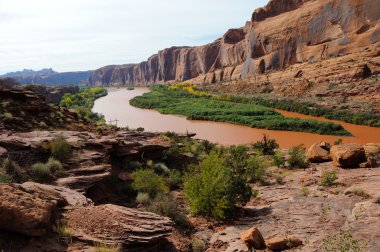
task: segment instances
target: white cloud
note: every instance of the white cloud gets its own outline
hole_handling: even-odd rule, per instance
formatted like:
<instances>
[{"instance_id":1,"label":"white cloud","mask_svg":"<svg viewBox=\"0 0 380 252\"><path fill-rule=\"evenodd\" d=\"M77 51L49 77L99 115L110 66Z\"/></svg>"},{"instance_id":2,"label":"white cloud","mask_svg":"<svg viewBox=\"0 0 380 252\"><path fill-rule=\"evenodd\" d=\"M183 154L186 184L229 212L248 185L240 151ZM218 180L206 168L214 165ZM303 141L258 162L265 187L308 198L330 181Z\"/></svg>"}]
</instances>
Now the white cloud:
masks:
<instances>
[{"instance_id":1,"label":"white cloud","mask_svg":"<svg viewBox=\"0 0 380 252\"><path fill-rule=\"evenodd\" d=\"M122 64L144 60L152 54L163 48L175 45L187 45L192 46L210 42L223 34L228 28L243 26L246 20L250 19L251 14L254 9L265 4L268 0L262 0L251 3L246 0L110 0L68 0L62 1L40 0L0 0L0 73L28 68L36 69L51 67L59 71L95 69L108 64Z\"/></svg>"}]
</instances>

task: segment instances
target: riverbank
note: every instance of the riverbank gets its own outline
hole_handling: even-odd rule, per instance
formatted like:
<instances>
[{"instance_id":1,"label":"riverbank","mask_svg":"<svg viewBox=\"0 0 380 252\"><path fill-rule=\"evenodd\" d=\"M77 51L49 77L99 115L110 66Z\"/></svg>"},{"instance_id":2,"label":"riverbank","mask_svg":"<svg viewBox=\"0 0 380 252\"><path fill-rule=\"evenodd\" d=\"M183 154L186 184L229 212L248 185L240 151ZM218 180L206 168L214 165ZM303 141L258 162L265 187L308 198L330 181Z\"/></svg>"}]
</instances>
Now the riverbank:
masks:
<instances>
[{"instance_id":1,"label":"riverbank","mask_svg":"<svg viewBox=\"0 0 380 252\"><path fill-rule=\"evenodd\" d=\"M206 140L223 145L249 144L260 140L265 133L277 141L282 148L289 148L296 145L302 144L309 146L318 141L326 141L332 143L336 141L340 138L345 142L356 142L364 145L370 142L380 142L380 128L356 125L338 121L338 123L343 125L349 131L353 133L354 137L320 135L309 133L289 131L259 129L227 123L219 122L192 120L188 120L183 116L166 114L162 114L155 110L149 109L141 109L130 105L129 101L135 97L150 92L149 88L138 87L131 91L124 89L108 89L108 95L96 100L94 106L93 111L104 115L106 121L117 119L119 127L127 127L134 129L141 127L150 132L165 132L169 131L183 134L187 132L196 133L196 138ZM287 117L310 117L301 114L284 111L277 111ZM313 119L330 121L331 120L315 117Z\"/></svg>"},{"instance_id":2,"label":"riverbank","mask_svg":"<svg viewBox=\"0 0 380 252\"><path fill-rule=\"evenodd\" d=\"M131 105L141 108L151 109L155 109L164 114L175 114L182 115L191 120L200 120L224 122L263 129L292 131L305 132L326 135L351 136L351 134L340 125L327 122L320 122L316 120L309 119L287 118L270 108L255 104L251 104L235 101L228 101L217 97L211 96L204 92L192 89L195 87L184 85L177 88L169 87L157 85L152 88L152 92L144 94L143 96L133 98L130 102Z\"/></svg>"}]
</instances>

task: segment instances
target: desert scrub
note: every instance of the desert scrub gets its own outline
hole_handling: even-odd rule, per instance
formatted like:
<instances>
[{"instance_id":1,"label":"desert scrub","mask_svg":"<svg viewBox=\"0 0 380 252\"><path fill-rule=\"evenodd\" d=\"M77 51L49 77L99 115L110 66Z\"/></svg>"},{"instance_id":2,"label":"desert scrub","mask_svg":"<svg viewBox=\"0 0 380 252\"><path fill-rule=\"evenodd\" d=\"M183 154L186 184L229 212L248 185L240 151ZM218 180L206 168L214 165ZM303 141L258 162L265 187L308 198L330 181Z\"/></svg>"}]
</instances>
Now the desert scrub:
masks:
<instances>
[{"instance_id":1,"label":"desert scrub","mask_svg":"<svg viewBox=\"0 0 380 252\"><path fill-rule=\"evenodd\" d=\"M54 180L54 176L52 175L50 170L48 166L46 164L42 163L34 163L36 164L32 165L30 172L31 176L34 181L42 183L47 182L45 183L51 182Z\"/></svg>"},{"instance_id":2,"label":"desert scrub","mask_svg":"<svg viewBox=\"0 0 380 252\"><path fill-rule=\"evenodd\" d=\"M191 247L193 252L202 252L206 251L207 247L207 244L202 240L194 236L193 236L191 240Z\"/></svg>"},{"instance_id":3,"label":"desert scrub","mask_svg":"<svg viewBox=\"0 0 380 252\"><path fill-rule=\"evenodd\" d=\"M175 189L179 188L182 184L183 181L181 172L173 169L174 170L170 170L169 177L168 175L167 182L168 184L171 189Z\"/></svg>"},{"instance_id":4,"label":"desert scrub","mask_svg":"<svg viewBox=\"0 0 380 252\"><path fill-rule=\"evenodd\" d=\"M289 149L289 156L287 160L288 164L290 169L299 168L306 168L309 166L309 162L307 160L306 155L306 151L303 145L298 145L300 146L295 146Z\"/></svg>"},{"instance_id":5,"label":"desert scrub","mask_svg":"<svg viewBox=\"0 0 380 252\"><path fill-rule=\"evenodd\" d=\"M301 192L301 196L306 197L310 194L310 192L308 188L304 186L303 186L300 191Z\"/></svg>"},{"instance_id":6,"label":"desert scrub","mask_svg":"<svg viewBox=\"0 0 380 252\"><path fill-rule=\"evenodd\" d=\"M156 213L163 216L170 217L177 225L184 226L189 226L189 223L184 215L179 208L178 204L174 197L170 194L158 194L157 196L148 203L147 210L151 212Z\"/></svg>"},{"instance_id":7,"label":"desert scrub","mask_svg":"<svg viewBox=\"0 0 380 252\"><path fill-rule=\"evenodd\" d=\"M351 235L350 231L341 230L339 233L331 237L324 239L323 242L322 248L324 252L357 252L366 251L367 246L365 242L361 242L353 238L352 233Z\"/></svg>"},{"instance_id":8,"label":"desert scrub","mask_svg":"<svg viewBox=\"0 0 380 252\"><path fill-rule=\"evenodd\" d=\"M275 149L279 148L279 146L276 141L275 139L271 139L267 136L269 135L264 134L262 140L257 142L252 145L253 149L265 155L274 155L275 153Z\"/></svg>"},{"instance_id":9,"label":"desert scrub","mask_svg":"<svg viewBox=\"0 0 380 252\"><path fill-rule=\"evenodd\" d=\"M151 170L147 169L139 169L131 174L131 178L133 179L132 186L132 188L138 192L141 192L149 194L150 198L154 198L157 194L161 193L165 193L169 191L168 187L165 182L164 178L158 175Z\"/></svg>"},{"instance_id":10,"label":"desert scrub","mask_svg":"<svg viewBox=\"0 0 380 252\"><path fill-rule=\"evenodd\" d=\"M116 244L106 244L98 242L97 241L94 245L95 248L95 252L121 252L122 250L120 245Z\"/></svg>"},{"instance_id":11,"label":"desert scrub","mask_svg":"<svg viewBox=\"0 0 380 252\"><path fill-rule=\"evenodd\" d=\"M245 179L238 175L233 174L232 169L226 166L225 158L213 152L198 164L200 166L192 166L189 171L184 177L184 187L185 199L189 207L192 214L197 215L201 215L213 218L219 220L224 220L232 217L235 208L237 204L245 205L251 197L252 193L250 186L247 184Z\"/></svg>"},{"instance_id":12,"label":"desert scrub","mask_svg":"<svg viewBox=\"0 0 380 252\"><path fill-rule=\"evenodd\" d=\"M247 162L247 165L245 169L245 176L249 182L263 182L266 175L266 170L269 166L268 161L263 158L257 155L254 156L249 158Z\"/></svg>"},{"instance_id":13,"label":"desert scrub","mask_svg":"<svg viewBox=\"0 0 380 252\"><path fill-rule=\"evenodd\" d=\"M62 163L60 161L56 160L52 157L51 156L46 164L47 167L50 171L53 176L57 178L62 177L64 175L64 171Z\"/></svg>"},{"instance_id":14,"label":"desert scrub","mask_svg":"<svg viewBox=\"0 0 380 252\"><path fill-rule=\"evenodd\" d=\"M68 160L72 155L72 148L71 146L63 136L61 136L54 138L50 143L50 150L52 157L53 157L61 162L64 162Z\"/></svg>"},{"instance_id":15,"label":"desert scrub","mask_svg":"<svg viewBox=\"0 0 380 252\"><path fill-rule=\"evenodd\" d=\"M20 183L26 180L26 177L23 171L17 163L9 158L6 158L2 163L1 168L3 176L3 180L7 180L16 183Z\"/></svg>"},{"instance_id":16,"label":"desert scrub","mask_svg":"<svg viewBox=\"0 0 380 252\"><path fill-rule=\"evenodd\" d=\"M272 157L273 161L273 165L278 166L276 167L281 168L285 167L286 161L285 157L283 153L279 151L276 151L274 155Z\"/></svg>"},{"instance_id":17,"label":"desert scrub","mask_svg":"<svg viewBox=\"0 0 380 252\"><path fill-rule=\"evenodd\" d=\"M351 192L353 194L364 198L368 198L369 196L369 195L364 189L359 187L356 187L352 189Z\"/></svg>"},{"instance_id":18,"label":"desert scrub","mask_svg":"<svg viewBox=\"0 0 380 252\"><path fill-rule=\"evenodd\" d=\"M201 96L190 94L185 90L173 89L160 85L155 85L151 93L146 93L141 96L133 98L130 102L131 105L141 108L155 109L164 114L177 114L185 116L191 120L201 120L225 122L252 127L276 130L298 131L330 135L352 135L340 125L308 119L288 118L283 116L278 112L273 109L257 104L240 102L237 100L232 102L230 101L218 100L208 96Z\"/></svg>"},{"instance_id":19,"label":"desert scrub","mask_svg":"<svg viewBox=\"0 0 380 252\"><path fill-rule=\"evenodd\" d=\"M323 186L330 186L334 185L336 180L338 179L337 170L334 168L330 168L332 169L323 169L321 178L320 183Z\"/></svg>"},{"instance_id":20,"label":"desert scrub","mask_svg":"<svg viewBox=\"0 0 380 252\"><path fill-rule=\"evenodd\" d=\"M150 200L149 194L147 193L139 192L136 197L136 202L139 204L141 204L145 206L149 204Z\"/></svg>"}]
</instances>

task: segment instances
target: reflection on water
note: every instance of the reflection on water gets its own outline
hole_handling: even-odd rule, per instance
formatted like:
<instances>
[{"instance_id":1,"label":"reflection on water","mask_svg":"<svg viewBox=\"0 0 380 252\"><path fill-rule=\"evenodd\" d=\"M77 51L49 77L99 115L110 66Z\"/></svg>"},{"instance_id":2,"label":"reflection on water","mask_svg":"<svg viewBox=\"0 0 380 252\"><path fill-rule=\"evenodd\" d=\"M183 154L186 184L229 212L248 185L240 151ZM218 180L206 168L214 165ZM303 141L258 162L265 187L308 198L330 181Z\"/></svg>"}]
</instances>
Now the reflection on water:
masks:
<instances>
[{"instance_id":1,"label":"reflection on water","mask_svg":"<svg viewBox=\"0 0 380 252\"><path fill-rule=\"evenodd\" d=\"M331 143L340 138L347 142L355 142L363 144L371 142L380 142L380 128L376 128L365 126L361 126L340 122L338 122L356 137L339 137L297 132L265 130L253 128L226 123L203 121L192 121L188 120L184 117L175 115L165 115L153 110L135 108L129 104L129 100L150 90L147 88L135 88L134 90L118 89L109 89L109 94L95 101L93 111L104 115L107 121L118 119L118 126L127 126L131 128L143 127L146 131L159 132L173 131L179 133L184 133L189 132L197 134L196 138L205 139L225 145L238 144L243 144L255 142L261 139L264 133L268 134L271 138L275 138L282 148L288 148L295 145L302 144L308 146L317 141L327 141ZM290 117L307 118L311 118L323 121L331 121L331 120L278 110L284 115Z\"/></svg>"}]
</instances>

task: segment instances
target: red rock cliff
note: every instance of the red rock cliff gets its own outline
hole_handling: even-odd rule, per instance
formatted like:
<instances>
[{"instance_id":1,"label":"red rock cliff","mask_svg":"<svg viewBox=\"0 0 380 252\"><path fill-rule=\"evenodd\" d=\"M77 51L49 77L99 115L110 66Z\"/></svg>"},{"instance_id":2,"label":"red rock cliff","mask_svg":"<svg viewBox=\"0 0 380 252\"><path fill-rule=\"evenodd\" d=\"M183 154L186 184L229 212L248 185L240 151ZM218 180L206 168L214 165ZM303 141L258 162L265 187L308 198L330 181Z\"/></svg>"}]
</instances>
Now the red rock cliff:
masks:
<instances>
[{"instance_id":1,"label":"red rock cliff","mask_svg":"<svg viewBox=\"0 0 380 252\"><path fill-rule=\"evenodd\" d=\"M350 55L355 55L349 60L358 60L361 54L355 54L360 48L369 48L373 64L365 64L369 72L380 72L379 46L380 36L380 0L271 0L265 7L255 10L250 21L243 27L238 29L231 29L221 38L212 43L198 47L174 47L163 50L152 56L146 61L136 64L103 67L93 72L88 81L89 85L94 86L102 85L106 86L134 84L138 85L189 80L199 83L240 83L251 84L269 73L273 73L279 70L283 71L293 65L304 65ZM313 76L316 82L317 75Z\"/></svg>"}]
</instances>

